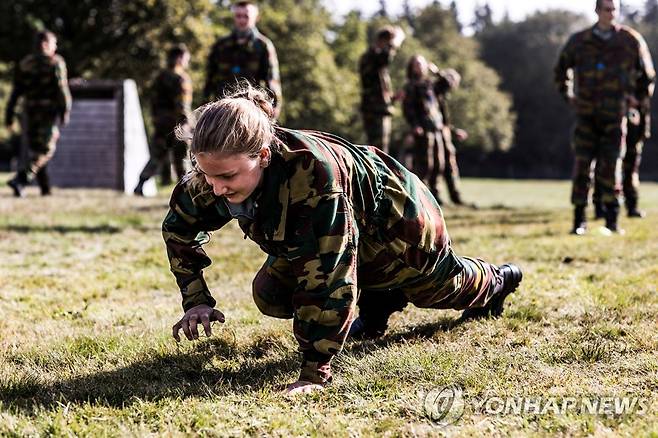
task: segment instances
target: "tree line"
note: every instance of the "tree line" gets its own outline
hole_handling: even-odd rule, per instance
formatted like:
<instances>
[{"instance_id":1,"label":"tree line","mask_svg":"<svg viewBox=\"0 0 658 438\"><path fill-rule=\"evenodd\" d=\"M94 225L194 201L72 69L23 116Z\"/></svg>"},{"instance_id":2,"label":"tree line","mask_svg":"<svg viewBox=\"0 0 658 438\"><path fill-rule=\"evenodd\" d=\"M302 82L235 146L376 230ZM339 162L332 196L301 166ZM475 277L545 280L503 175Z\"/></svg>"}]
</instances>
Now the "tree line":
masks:
<instances>
[{"instance_id":1,"label":"tree line","mask_svg":"<svg viewBox=\"0 0 658 438\"><path fill-rule=\"evenodd\" d=\"M310 128L334 132L356 142L365 142L358 109L359 95L358 60L378 28L385 24L400 25L406 32L407 36L390 69L395 88L403 87L407 60L415 53L421 53L440 67L453 67L462 74L462 87L451 94L449 103L454 124L469 130L470 138L460 146L460 163L465 174L486 176L563 177L570 173L569 133L573 117L552 87L552 68L559 50L570 33L589 24L581 16L564 11L537 13L520 22L505 19L496 24L487 5L477 9L474 35L466 36L457 17L455 3L447 4L436 1L422 8L412 9L407 1L400 15L388 14L385 1L381 1L381 10L371 17L354 10L343 17L333 17L320 0L264 0L259 2L261 13L258 28L274 42L279 56L284 102L280 124L294 128ZM15 0L0 3L0 109L4 108L15 63L30 51L35 30L46 27L59 36L59 52L67 61L70 77L114 79L133 78L139 85L144 109L148 114L149 83L162 65L167 48L178 42L186 42L192 54L191 73L195 87L195 105L200 105L207 56L211 45L217 37L228 33L232 25L229 0L82 0L74 2L48 2L44 0ZM644 34L654 53L658 45L658 0L648 0L644 10L628 12L625 16ZM394 118L393 145L401 145L407 128L399 109ZM0 130L0 159L7 154L7 132ZM658 177L658 162L647 161Z\"/></svg>"}]
</instances>

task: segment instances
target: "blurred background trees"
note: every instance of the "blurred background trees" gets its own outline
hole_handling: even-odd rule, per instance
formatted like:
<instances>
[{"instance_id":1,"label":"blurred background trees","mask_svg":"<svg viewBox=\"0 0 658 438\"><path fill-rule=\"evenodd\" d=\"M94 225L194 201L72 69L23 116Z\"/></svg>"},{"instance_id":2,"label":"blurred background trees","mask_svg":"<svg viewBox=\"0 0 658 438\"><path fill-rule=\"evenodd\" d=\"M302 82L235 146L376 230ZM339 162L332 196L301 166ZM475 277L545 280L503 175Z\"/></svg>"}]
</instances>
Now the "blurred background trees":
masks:
<instances>
[{"instance_id":1,"label":"blurred background trees","mask_svg":"<svg viewBox=\"0 0 658 438\"><path fill-rule=\"evenodd\" d=\"M455 1L435 1L422 8L411 8L407 0L400 16L391 15L384 0L375 16L365 16L356 10L338 18L324 7L321 0L261 0L260 30L274 41L279 57L285 106L279 123L288 127L326 130L340 134L355 142L365 141L359 114L359 83L357 64L377 28L386 23L399 25L407 31L407 37L390 69L396 90L404 85L406 63L412 54L421 53L441 68L452 67L462 74L462 86L450 96L450 106L455 125L467 129L472 136L460 146L460 162L464 174L478 176L541 177L568 177L571 169L569 138L574 116L555 91L552 81L552 69L559 51L569 34L591 24L578 15L558 10L536 13L517 23L506 18L496 23L487 4L477 6L475 23L458 23ZM14 64L30 51L35 30L46 27L59 36L60 53L67 59L70 77L111 79L132 78L139 84L143 105L148 120L148 85L163 62L166 49L173 43L186 42L192 53L191 73L195 84L195 105L200 105L208 49L216 38L228 32L232 25L229 0L88 0L53 2L42 0L14 0L0 3L0 110L4 109ZM655 57L658 46L658 0L647 0L642 10L624 10L623 19L645 35ZM658 154L645 154L642 176L658 178ZM394 119L393 145L400 147L407 128L398 109ZM8 136L3 126L0 130L0 160L8 155Z\"/></svg>"}]
</instances>

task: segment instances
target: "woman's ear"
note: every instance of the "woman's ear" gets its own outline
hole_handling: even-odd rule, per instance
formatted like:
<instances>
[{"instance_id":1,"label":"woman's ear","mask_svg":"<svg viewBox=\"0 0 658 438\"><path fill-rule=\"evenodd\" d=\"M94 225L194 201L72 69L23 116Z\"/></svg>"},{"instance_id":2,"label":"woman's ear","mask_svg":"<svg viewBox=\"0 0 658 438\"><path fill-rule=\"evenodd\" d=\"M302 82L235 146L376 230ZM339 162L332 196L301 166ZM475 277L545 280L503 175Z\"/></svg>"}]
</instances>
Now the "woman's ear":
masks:
<instances>
[{"instance_id":1,"label":"woman's ear","mask_svg":"<svg viewBox=\"0 0 658 438\"><path fill-rule=\"evenodd\" d=\"M271 151L269 147L265 146L259 151L259 156L261 160L259 165L263 168L269 166L271 159Z\"/></svg>"}]
</instances>

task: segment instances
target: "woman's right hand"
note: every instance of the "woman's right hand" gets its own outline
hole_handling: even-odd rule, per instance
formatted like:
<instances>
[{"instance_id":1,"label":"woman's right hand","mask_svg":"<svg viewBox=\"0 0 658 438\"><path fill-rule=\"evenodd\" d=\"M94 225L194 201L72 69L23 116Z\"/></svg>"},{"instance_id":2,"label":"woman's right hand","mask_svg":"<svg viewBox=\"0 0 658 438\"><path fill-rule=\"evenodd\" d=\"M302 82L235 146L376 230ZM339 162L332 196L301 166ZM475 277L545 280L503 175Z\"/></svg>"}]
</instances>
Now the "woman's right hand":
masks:
<instances>
[{"instance_id":1,"label":"woman's right hand","mask_svg":"<svg viewBox=\"0 0 658 438\"><path fill-rule=\"evenodd\" d=\"M188 310L184 315L172 328L172 334L175 340L179 343L180 339L179 333L182 328L185 335L188 340L195 340L199 338L197 326L200 322L203 325L206 336L211 336L211 327L210 323L214 320L224 324L225 318L222 312L209 306L204 304L200 304Z\"/></svg>"}]
</instances>

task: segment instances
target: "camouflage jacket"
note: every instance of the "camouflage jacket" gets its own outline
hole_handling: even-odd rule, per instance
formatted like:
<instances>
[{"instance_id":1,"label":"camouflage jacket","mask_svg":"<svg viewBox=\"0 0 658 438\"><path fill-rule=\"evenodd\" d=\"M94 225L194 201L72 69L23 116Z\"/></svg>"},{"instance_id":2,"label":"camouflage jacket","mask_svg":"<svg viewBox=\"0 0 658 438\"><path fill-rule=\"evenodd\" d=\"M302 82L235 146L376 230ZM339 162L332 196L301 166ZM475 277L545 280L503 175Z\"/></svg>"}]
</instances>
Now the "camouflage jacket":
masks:
<instances>
[{"instance_id":1,"label":"camouflage jacket","mask_svg":"<svg viewBox=\"0 0 658 438\"><path fill-rule=\"evenodd\" d=\"M252 218L238 218L241 229L268 254L288 260L298 285L293 293L294 319L293 328L306 362L325 364L341 349L354 316L357 289L376 291L409 286L431 274L448 276L454 267L449 238L440 208L424 184L395 160L374 147L358 146L326 133L277 128L277 135L283 144L282 151L275 154L270 165L265 171L261 192L253 197L257 206ZM233 218L223 197L214 196L210 187L195 188L188 178L179 183L172 194L169 211L163 223L163 234L172 271L182 292L183 308L187 310L199 304L215 305L201 271L212 263L201 246L208 242L209 232L220 228Z\"/></svg>"},{"instance_id":2,"label":"camouflage jacket","mask_svg":"<svg viewBox=\"0 0 658 438\"><path fill-rule=\"evenodd\" d=\"M63 58L57 55L50 57L40 53L34 53L23 58L17 66L12 91L6 109L6 123L12 123L15 113L15 107L18 100L22 95L26 110L44 111L55 113L63 119L68 117L71 107L71 95L68 85L66 64Z\"/></svg>"},{"instance_id":3,"label":"camouflage jacket","mask_svg":"<svg viewBox=\"0 0 658 438\"><path fill-rule=\"evenodd\" d=\"M621 117L627 112L626 97L634 94L640 101L650 94L651 85L655 79L655 72L649 51L645 42L639 33L629 27L618 25L612 28L612 35L608 40L597 36L594 26L586 29L571 36L561 53L554 71L556 85L559 91L565 98L576 97L576 111L580 114L591 114L595 112L613 117ZM569 80L568 69L573 69L573 81Z\"/></svg>"},{"instance_id":4,"label":"camouflage jacket","mask_svg":"<svg viewBox=\"0 0 658 438\"><path fill-rule=\"evenodd\" d=\"M235 32L217 41L212 47L207 60L207 73L204 91L204 97L208 100L222 97L226 89L235 84L238 79L247 79L251 84L267 88L273 95L276 105L280 108L282 101L282 95L280 81L278 60L275 48L272 42L260 33L256 28L252 33L245 44L239 44L237 36Z\"/></svg>"},{"instance_id":5,"label":"camouflage jacket","mask_svg":"<svg viewBox=\"0 0 658 438\"><path fill-rule=\"evenodd\" d=\"M447 102L448 98L448 93L452 90L454 86L446 77L439 73L436 80L434 84L434 91L436 95L438 102L440 112L442 117L442 121L444 125L451 126L452 121L450 115L450 113Z\"/></svg>"},{"instance_id":6,"label":"camouflage jacket","mask_svg":"<svg viewBox=\"0 0 658 438\"><path fill-rule=\"evenodd\" d=\"M378 51L371 47L362 55L359 61L359 70L361 82L361 111L366 112L387 115L392 114L393 103L392 105L393 92L388 67L392 59L392 53L388 50L384 50Z\"/></svg>"},{"instance_id":7,"label":"camouflage jacket","mask_svg":"<svg viewBox=\"0 0 658 438\"><path fill-rule=\"evenodd\" d=\"M153 98L152 99L152 110L154 118L158 118L161 115L168 117L174 117L179 120L185 120L191 111L192 97L192 82L189 75L181 68L172 69L168 68L160 71L153 82L152 87Z\"/></svg>"},{"instance_id":8,"label":"camouflage jacket","mask_svg":"<svg viewBox=\"0 0 658 438\"><path fill-rule=\"evenodd\" d=\"M404 87L403 112L405 118L411 127L421 126L424 130L435 131L440 130L444 124L440 106L438 96L447 92L446 81L440 76L435 80L429 78L420 80L414 79L407 82Z\"/></svg>"}]
</instances>

